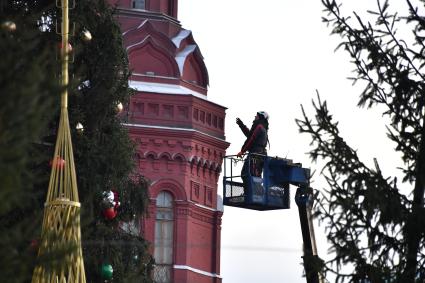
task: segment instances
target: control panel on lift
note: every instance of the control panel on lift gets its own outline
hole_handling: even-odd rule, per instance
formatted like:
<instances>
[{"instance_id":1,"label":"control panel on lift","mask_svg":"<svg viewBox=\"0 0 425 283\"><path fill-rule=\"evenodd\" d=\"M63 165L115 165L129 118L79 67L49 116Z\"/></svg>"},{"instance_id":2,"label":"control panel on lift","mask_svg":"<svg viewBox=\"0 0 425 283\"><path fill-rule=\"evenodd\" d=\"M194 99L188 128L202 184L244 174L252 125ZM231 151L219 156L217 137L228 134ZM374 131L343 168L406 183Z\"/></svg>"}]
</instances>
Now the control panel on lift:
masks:
<instances>
[{"instance_id":1,"label":"control panel on lift","mask_svg":"<svg viewBox=\"0 0 425 283\"><path fill-rule=\"evenodd\" d=\"M286 209L290 208L290 185L304 186L309 184L310 174L310 170L302 167L301 163L293 163L292 160L288 159L257 154L246 154L243 159L233 155L224 157L223 194L223 201L224 205L257 210L263 210ZM242 169L244 163L249 169L244 171L242 177Z\"/></svg>"}]
</instances>

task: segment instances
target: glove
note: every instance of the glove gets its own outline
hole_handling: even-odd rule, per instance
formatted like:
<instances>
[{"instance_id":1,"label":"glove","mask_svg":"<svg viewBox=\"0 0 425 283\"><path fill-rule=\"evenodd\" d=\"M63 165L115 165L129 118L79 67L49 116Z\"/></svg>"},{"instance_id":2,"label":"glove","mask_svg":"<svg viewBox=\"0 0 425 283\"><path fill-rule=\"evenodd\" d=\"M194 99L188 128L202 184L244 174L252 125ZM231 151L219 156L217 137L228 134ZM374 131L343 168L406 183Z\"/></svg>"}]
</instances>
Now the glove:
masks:
<instances>
[{"instance_id":1,"label":"glove","mask_svg":"<svg viewBox=\"0 0 425 283\"><path fill-rule=\"evenodd\" d=\"M241 157L245 154L241 151L239 153L238 152L236 156L240 158L243 158Z\"/></svg>"},{"instance_id":2,"label":"glove","mask_svg":"<svg viewBox=\"0 0 425 283\"><path fill-rule=\"evenodd\" d=\"M236 118L236 121L237 125L241 126L244 125L240 118Z\"/></svg>"}]
</instances>

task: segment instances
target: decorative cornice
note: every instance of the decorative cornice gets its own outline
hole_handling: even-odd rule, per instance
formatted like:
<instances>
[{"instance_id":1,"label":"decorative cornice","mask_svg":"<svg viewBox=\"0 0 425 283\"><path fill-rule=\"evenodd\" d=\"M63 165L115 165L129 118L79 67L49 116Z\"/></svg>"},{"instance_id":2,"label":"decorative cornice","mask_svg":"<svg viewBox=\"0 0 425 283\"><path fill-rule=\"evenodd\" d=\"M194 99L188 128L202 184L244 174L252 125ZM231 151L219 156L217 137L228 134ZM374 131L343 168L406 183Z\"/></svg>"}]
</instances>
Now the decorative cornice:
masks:
<instances>
[{"instance_id":1,"label":"decorative cornice","mask_svg":"<svg viewBox=\"0 0 425 283\"><path fill-rule=\"evenodd\" d=\"M222 219L223 211L218 210L211 208L206 207L202 205L197 204L191 201L181 200L174 200L176 204L175 210L176 216L187 216L205 223L211 224L216 226L216 228L220 228L221 222L222 224ZM156 204L156 198L149 198L149 211L153 216Z\"/></svg>"},{"instance_id":2,"label":"decorative cornice","mask_svg":"<svg viewBox=\"0 0 425 283\"><path fill-rule=\"evenodd\" d=\"M218 210L212 209L206 209L205 207L199 206L194 203L190 201L180 201L176 200L176 215L181 216L188 216L199 221L219 226L221 225L221 219L223 212Z\"/></svg>"},{"instance_id":3,"label":"decorative cornice","mask_svg":"<svg viewBox=\"0 0 425 283\"><path fill-rule=\"evenodd\" d=\"M199 207L199 208L214 212L220 212L222 211L209 207L208 207L204 205L199 204L189 200L190 201L186 201L192 205ZM181 200L174 200L177 202L184 202Z\"/></svg>"},{"instance_id":4,"label":"decorative cornice","mask_svg":"<svg viewBox=\"0 0 425 283\"><path fill-rule=\"evenodd\" d=\"M210 217L197 213L194 212L188 208L177 208L176 210L176 214L179 215L186 215L206 223L213 224L214 224L214 221L213 217Z\"/></svg>"},{"instance_id":5,"label":"decorative cornice","mask_svg":"<svg viewBox=\"0 0 425 283\"><path fill-rule=\"evenodd\" d=\"M157 136L165 135L168 137L176 137L180 139L184 138L191 139L196 139L203 142L216 146L223 149L227 149L230 144L225 139L213 136L194 129L187 128L171 127L161 126L157 126L138 124L123 123L124 126L131 128L135 130L139 129L142 131L144 136L151 134Z\"/></svg>"},{"instance_id":6,"label":"decorative cornice","mask_svg":"<svg viewBox=\"0 0 425 283\"><path fill-rule=\"evenodd\" d=\"M212 172L218 173L221 172L221 167L222 157L218 157L214 159L202 158L195 156L188 160L182 153L175 154L171 156L171 153L164 151L158 154L152 151L147 151L142 154L139 154L139 159L147 159L151 158L153 160L159 160L165 156L167 160L184 164L194 164L198 167L204 168ZM181 158L176 158L176 156L181 156ZM198 161L202 159L204 161Z\"/></svg>"}]
</instances>

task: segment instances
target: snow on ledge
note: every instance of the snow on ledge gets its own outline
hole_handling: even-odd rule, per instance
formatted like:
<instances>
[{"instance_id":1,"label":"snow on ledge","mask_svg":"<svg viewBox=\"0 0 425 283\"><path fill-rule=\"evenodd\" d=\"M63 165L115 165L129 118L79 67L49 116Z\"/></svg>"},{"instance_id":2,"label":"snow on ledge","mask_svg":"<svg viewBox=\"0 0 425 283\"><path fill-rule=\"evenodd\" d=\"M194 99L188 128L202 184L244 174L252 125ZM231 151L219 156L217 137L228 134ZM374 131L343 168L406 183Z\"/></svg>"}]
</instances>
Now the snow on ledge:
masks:
<instances>
[{"instance_id":1,"label":"snow on ledge","mask_svg":"<svg viewBox=\"0 0 425 283\"><path fill-rule=\"evenodd\" d=\"M191 95L200 98L204 100L208 100L206 95L203 94L190 89L180 85L171 84L144 82L129 80L129 87L134 89L138 91L168 94Z\"/></svg>"}]
</instances>

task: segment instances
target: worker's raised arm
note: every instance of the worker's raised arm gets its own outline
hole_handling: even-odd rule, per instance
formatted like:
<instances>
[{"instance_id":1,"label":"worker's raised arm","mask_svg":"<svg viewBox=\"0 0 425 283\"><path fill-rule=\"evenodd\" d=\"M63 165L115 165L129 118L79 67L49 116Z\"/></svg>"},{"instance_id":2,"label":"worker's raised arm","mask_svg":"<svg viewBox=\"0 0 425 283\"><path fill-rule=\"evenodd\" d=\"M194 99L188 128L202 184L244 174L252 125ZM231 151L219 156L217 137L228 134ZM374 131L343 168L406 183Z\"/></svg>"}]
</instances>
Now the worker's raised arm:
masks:
<instances>
[{"instance_id":1,"label":"worker's raised arm","mask_svg":"<svg viewBox=\"0 0 425 283\"><path fill-rule=\"evenodd\" d=\"M240 128L245 136L248 137L249 134L249 130L245 124L239 119L241 118L236 118L236 122L237 124Z\"/></svg>"}]
</instances>

